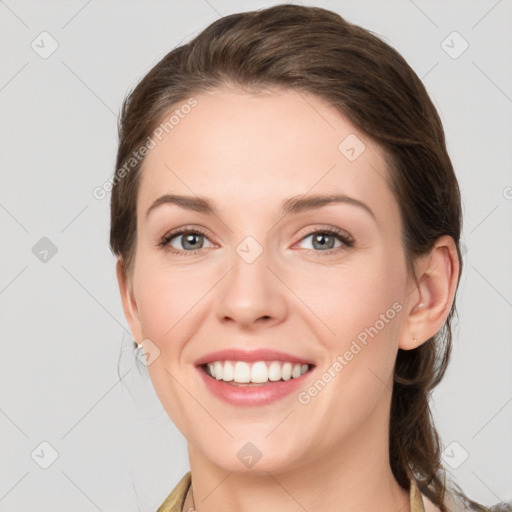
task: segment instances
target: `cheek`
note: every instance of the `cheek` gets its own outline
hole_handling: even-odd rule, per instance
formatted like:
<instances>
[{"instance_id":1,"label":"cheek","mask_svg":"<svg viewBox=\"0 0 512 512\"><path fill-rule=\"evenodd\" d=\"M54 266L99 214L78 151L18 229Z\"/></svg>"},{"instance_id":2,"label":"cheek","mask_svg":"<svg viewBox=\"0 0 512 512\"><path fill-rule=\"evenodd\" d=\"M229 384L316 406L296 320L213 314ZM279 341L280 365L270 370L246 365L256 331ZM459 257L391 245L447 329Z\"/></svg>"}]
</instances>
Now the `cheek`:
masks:
<instances>
[{"instance_id":1,"label":"cheek","mask_svg":"<svg viewBox=\"0 0 512 512\"><path fill-rule=\"evenodd\" d=\"M378 257L361 258L356 264L336 269L331 268L320 271L311 276L308 285L297 286L298 293L317 315L311 321L316 325L315 330L329 358L320 372L329 371L336 376L334 388L340 391L336 400L351 400L350 396L354 396L364 393L375 396L382 392L383 386L382 381L387 382L392 372L398 348L398 335L401 327L403 306L401 302L405 275L398 256L382 254ZM334 361L341 363L334 368ZM357 398L353 405L358 408Z\"/></svg>"},{"instance_id":2,"label":"cheek","mask_svg":"<svg viewBox=\"0 0 512 512\"><path fill-rule=\"evenodd\" d=\"M141 257L139 266L136 270L135 289L139 318L143 337L148 338L158 346L164 359L168 359L176 362L187 340L191 337L201 321L200 317L204 316L204 306L208 299L208 294L215 282L215 277L208 272L195 270L191 267L179 269L166 266L164 262L147 259L146 265Z\"/></svg>"},{"instance_id":3,"label":"cheek","mask_svg":"<svg viewBox=\"0 0 512 512\"><path fill-rule=\"evenodd\" d=\"M294 281L297 293L316 315L306 314L301 319L309 318L315 334L317 343L322 345L325 356L314 380L303 391L300 402L306 411L314 411L318 418L330 418L322 426L326 444L331 439L354 432L386 401L382 398L392 390L392 375L398 344L398 333L402 319L402 310L400 286L403 279L401 267L397 262L394 267L387 264L392 258L381 257L362 258L356 263L337 268L318 267L305 281L304 277Z\"/></svg>"},{"instance_id":4,"label":"cheek","mask_svg":"<svg viewBox=\"0 0 512 512\"><path fill-rule=\"evenodd\" d=\"M393 340L400 322L399 310L403 309L399 302L403 294L405 275L398 254L383 253L377 249L362 256L356 256L338 267L318 265L309 267L308 272L298 272L294 278L290 273L289 281L297 295L311 312L307 314L316 333L320 335L320 339L332 355L346 351L354 339L358 339L363 343L367 339ZM380 343L375 349L379 351L384 343Z\"/></svg>"}]
</instances>

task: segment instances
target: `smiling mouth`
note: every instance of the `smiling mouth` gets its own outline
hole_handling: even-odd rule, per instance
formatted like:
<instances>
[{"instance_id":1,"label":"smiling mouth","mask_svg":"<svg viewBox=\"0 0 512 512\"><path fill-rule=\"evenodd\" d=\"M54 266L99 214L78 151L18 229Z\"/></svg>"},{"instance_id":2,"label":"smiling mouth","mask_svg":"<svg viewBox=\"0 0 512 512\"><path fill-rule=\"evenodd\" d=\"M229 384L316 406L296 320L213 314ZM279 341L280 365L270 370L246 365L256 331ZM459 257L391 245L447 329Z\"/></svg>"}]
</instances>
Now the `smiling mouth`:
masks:
<instances>
[{"instance_id":1,"label":"smiling mouth","mask_svg":"<svg viewBox=\"0 0 512 512\"><path fill-rule=\"evenodd\" d=\"M210 363L206 363L199 366L204 373L212 379L234 386L246 387L263 386L285 382L289 380L295 380L310 372L315 366L311 364L295 364L284 361L259 361L252 363L248 363L244 361L217 361Z\"/></svg>"}]
</instances>

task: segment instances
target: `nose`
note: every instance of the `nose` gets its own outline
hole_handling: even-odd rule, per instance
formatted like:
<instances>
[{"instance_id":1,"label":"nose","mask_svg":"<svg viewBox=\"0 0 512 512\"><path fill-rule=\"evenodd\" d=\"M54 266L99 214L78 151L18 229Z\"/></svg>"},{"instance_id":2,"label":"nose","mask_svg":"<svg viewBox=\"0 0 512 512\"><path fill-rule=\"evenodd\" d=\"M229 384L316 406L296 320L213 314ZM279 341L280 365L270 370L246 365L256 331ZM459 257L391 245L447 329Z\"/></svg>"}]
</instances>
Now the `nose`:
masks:
<instances>
[{"instance_id":1,"label":"nose","mask_svg":"<svg viewBox=\"0 0 512 512\"><path fill-rule=\"evenodd\" d=\"M286 298L286 288L276 276L279 272L274 268L267 251L263 251L254 261L250 262L235 252L232 267L225 278L219 284L215 305L216 314L220 322L233 324L244 330L253 330L261 326L267 327L281 323L286 317L288 310Z\"/></svg>"}]
</instances>

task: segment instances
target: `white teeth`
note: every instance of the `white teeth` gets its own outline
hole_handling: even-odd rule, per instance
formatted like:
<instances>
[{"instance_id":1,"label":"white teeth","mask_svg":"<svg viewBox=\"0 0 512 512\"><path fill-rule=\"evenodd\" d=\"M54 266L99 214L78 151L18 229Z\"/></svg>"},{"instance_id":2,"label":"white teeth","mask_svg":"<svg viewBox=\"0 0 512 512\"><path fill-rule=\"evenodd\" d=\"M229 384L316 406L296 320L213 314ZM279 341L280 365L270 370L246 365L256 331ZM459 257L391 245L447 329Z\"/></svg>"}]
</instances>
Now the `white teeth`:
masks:
<instances>
[{"instance_id":1,"label":"white teeth","mask_svg":"<svg viewBox=\"0 0 512 512\"><path fill-rule=\"evenodd\" d=\"M285 380L285 381L290 379L292 374L292 364L288 362L285 362L283 366L281 372L282 370L282 379Z\"/></svg>"},{"instance_id":2,"label":"white teeth","mask_svg":"<svg viewBox=\"0 0 512 512\"><path fill-rule=\"evenodd\" d=\"M268 376L270 381L277 381L281 380L281 365L278 361L274 361L270 363L268 370Z\"/></svg>"},{"instance_id":3,"label":"white teeth","mask_svg":"<svg viewBox=\"0 0 512 512\"><path fill-rule=\"evenodd\" d=\"M263 383L268 381L268 369L264 361L260 361L255 363L254 363L250 371L250 381L254 383Z\"/></svg>"},{"instance_id":4,"label":"white teeth","mask_svg":"<svg viewBox=\"0 0 512 512\"><path fill-rule=\"evenodd\" d=\"M222 380L228 382L233 381L237 383L265 383L270 381L289 380L292 378L297 378L308 371L310 365L306 364L292 364L291 362L269 361L258 361L253 363L249 363L242 361L216 361L207 365L207 372L217 380Z\"/></svg>"},{"instance_id":5,"label":"white teeth","mask_svg":"<svg viewBox=\"0 0 512 512\"><path fill-rule=\"evenodd\" d=\"M222 380L226 381L230 381L233 380L234 376L234 368L233 363L232 365L230 361L226 361L222 369Z\"/></svg>"},{"instance_id":6,"label":"white teeth","mask_svg":"<svg viewBox=\"0 0 512 512\"><path fill-rule=\"evenodd\" d=\"M235 382L242 383L249 383L251 380L251 371L249 366L246 362L238 361L235 363L235 367L233 379Z\"/></svg>"},{"instance_id":7,"label":"white teeth","mask_svg":"<svg viewBox=\"0 0 512 512\"><path fill-rule=\"evenodd\" d=\"M291 377L294 378L300 377L301 373L301 365L298 364L293 366L293 371L292 369Z\"/></svg>"},{"instance_id":8,"label":"white teeth","mask_svg":"<svg viewBox=\"0 0 512 512\"><path fill-rule=\"evenodd\" d=\"M223 366L221 362L219 360L217 363L216 361L214 365L215 371L215 377L217 380L221 380L222 378L223 370Z\"/></svg>"}]
</instances>

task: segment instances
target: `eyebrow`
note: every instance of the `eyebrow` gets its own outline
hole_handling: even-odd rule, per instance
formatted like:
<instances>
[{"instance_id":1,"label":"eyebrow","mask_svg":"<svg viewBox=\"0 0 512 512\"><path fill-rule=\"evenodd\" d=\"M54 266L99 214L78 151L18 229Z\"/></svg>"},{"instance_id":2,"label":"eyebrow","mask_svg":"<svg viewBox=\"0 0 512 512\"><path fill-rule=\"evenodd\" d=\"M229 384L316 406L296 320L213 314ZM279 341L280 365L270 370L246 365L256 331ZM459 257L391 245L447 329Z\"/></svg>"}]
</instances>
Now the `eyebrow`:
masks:
<instances>
[{"instance_id":1,"label":"eyebrow","mask_svg":"<svg viewBox=\"0 0 512 512\"><path fill-rule=\"evenodd\" d=\"M333 203L343 203L359 207L371 215L376 222L376 216L369 206L360 200L341 194L316 194L307 196L302 195L292 197L283 201L281 205L283 216L289 214L294 214L306 211L314 210ZM145 216L147 216L155 209L164 204L174 204L182 208L209 215L215 215L215 208L212 202L204 197L167 194L156 199L148 209Z\"/></svg>"}]
</instances>

